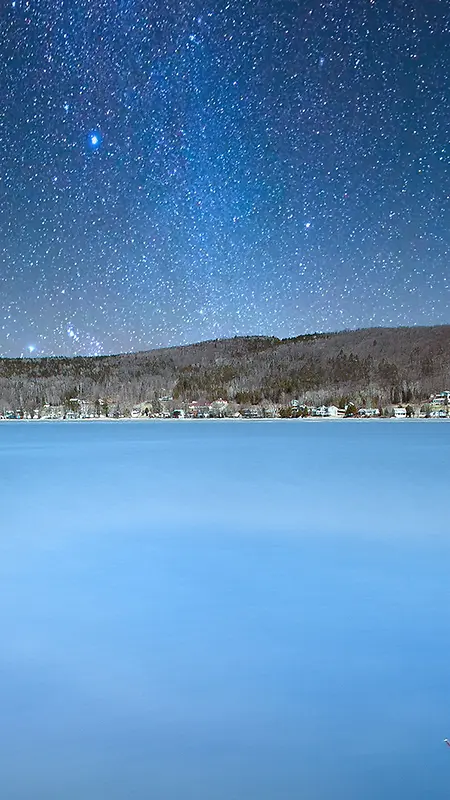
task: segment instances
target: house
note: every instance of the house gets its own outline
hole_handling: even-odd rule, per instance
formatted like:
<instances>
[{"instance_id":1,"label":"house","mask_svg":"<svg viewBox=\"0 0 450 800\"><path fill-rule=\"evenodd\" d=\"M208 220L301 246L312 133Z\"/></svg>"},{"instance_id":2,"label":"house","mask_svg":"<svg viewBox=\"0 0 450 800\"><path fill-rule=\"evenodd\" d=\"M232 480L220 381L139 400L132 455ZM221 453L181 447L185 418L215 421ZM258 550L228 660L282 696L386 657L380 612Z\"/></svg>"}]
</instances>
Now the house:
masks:
<instances>
[{"instance_id":1,"label":"house","mask_svg":"<svg viewBox=\"0 0 450 800\"><path fill-rule=\"evenodd\" d=\"M450 404L450 391L443 391L437 395L431 397L431 405L436 408L448 407Z\"/></svg>"},{"instance_id":2,"label":"house","mask_svg":"<svg viewBox=\"0 0 450 800\"><path fill-rule=\"evenodd\" d=\"M258 406L251 406L251 407L243 409L242 414L243 418L249 419L262 418L263 414L262 408Z\"/></svg>"},{"instance_id":3,"label":"house","mask_svg":"<svg viewBox=\"0 0 450 800\"><path fill-rule=\"evenodd\" d=\"M64 416L64 407L61 405L57 405L53 406L47 403L44 406L41 416L42 419L62 419Z\"/></svg>"},{"instance_id":4,"label":"house","mask_svg":"<svg viewBox=\"0 0 450 800\"><path fill-rule=\"evenodd\" d=\"M219 399L212 402L209 407L210 416L217 417L224 417L227 410L228 404L228 400Z\"/></svg>"},{"instance_id":5,"label":"house","mask_svg":"<svg viewBox=\"0 0 450 800\"><path fill-rule=\"evenodd\" d=\"M393 409L394 414L394 418L406 418L407 416L406 408L401 407L397 407Z\"/></svg>"},{"instance_id":6,"label":"house","mask_svg":"<svg viewBox=\"0 0 450 800\"><path fill-rule=\"evenodd\" d=\"M312 408L311 410L312 416L323 417L337 417L339 413L339 409L335 406L327 406L323 405L321 406Z\"/></svg>"},{"instance_id":7,"label":"house","mask_svg":"<svg viewBox=\"0 0 450 800\"><path fill-rule=\"evenodd\" d=\"M83 418L89 418L90 414L89 405L88 401L81 399L79 401L79 407L80 417Z\"/></svg>"},{"instance_id":8,"label":"house","mask_svg":"<svg viewBox=\"0 0 450 800\"><path fill-rule=\"evenodd\" d=\"M90 415L89 410L89 405L88 401L78 398L70 398L68 402L69 403L69 407L66 413L66 419L85 418L89 418ZM99 404L104 402L99 400Z\"/></svg>"},{"instance_id":9,"label":"house","mask_svg":"<svg viewBox=\"0 0 450 800\"><path fill-rule=\"evenodd\" d=\"M380 410L377 408L360 408L358 411L358 416L369 418L380 416Z\"/></svg>"},{"instance_id":10,"label":"house","mask_svg":"<svg viewBox=\"0 0 450 800\"><path fill-rule=\"evenodd\" d=\"M192 401L188 407L188 416L199 419L202 418L208 418L210 415L210 408L209 404L198 401Z\"/></svg>"}]
</instances>

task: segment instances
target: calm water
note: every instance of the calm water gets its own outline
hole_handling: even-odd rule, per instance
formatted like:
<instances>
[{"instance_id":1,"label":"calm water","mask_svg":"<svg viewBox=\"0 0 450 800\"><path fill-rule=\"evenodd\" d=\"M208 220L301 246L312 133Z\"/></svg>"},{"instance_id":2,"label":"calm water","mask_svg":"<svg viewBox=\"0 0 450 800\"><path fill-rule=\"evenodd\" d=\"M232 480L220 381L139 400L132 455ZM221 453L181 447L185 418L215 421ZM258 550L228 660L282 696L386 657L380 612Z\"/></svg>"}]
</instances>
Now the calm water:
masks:
<instances>
[{"instance_id":1,"label":"calm water","mask_svg":"<svg viewBox=\"0 0 450 800\"><path fill-rule=\"evenodd\" d=\"M450 792L450 751L441 741L450 734L450 535L449 524L450 423L429 421L361 422L154 422L112 423L0 423L1 536L0 541L0 786L4 800L356 800L447 799Z\"/></svg>"}]
</instances>

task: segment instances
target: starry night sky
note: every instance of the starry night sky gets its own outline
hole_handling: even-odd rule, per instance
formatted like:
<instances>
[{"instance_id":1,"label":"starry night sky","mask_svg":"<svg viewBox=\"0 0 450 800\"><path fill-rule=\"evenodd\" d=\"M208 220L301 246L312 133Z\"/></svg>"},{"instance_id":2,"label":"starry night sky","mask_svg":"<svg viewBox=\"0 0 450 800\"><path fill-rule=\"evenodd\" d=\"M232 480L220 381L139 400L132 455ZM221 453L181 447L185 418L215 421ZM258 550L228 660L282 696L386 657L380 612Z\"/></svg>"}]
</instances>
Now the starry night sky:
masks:
<instances>
[{"instance_id":1,"label":"starry night sky","mask_svg":"<svg viewBox=\"0 0 450 800\"><path fill-rule=\"evenodd\" d=\"M134 350L242 334L295 335L299 333L376 325L450 323L450 4L445 0L215 0L3 0L0 19L0 355L96 354Z\"/></svg>"}]
</instances>

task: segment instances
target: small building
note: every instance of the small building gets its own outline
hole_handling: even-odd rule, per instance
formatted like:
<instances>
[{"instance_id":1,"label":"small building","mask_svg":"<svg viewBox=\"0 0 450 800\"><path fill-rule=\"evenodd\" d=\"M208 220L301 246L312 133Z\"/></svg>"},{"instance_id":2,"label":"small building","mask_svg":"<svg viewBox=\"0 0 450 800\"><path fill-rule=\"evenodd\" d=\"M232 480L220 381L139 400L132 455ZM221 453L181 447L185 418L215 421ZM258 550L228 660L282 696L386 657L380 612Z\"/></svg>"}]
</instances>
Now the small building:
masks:
<instances>
[{"instance_id":1,"label":"small building","mask_svg":"<svg viewBox=\"0 0 450 800\"><path fill-rule=\"evenodd\" d=\"M198 419L207 418L210 416L210 407L208 403L203 403L199 401L192 401L188 407L188 416Z\"/></svg>"},{"instance_id":2,"label":"small building","mask_svg":"<svg viewBox=\"0 0 450 800\"><path fill-rule=\"evenodd\" d=\"M358 411L358 415L362 417L371 418L380 416L380 412L379 408L360 408Z\"/></svg>"},{"instance_id":3,"label":"small building","mask_svg":"<svg viewBox=\"0 0 450 800\"><path fill-rule=\"evenodd\" d=\"M188 415L191 417L196 418L198 417L198 413L199 407L200 405L198 401L192 401L188 406Z\"/></svg>"},{"instance_id":4,"label":"small building","mask_svg":"<svg viewBox=\"0 0 450 800\"><path fill-rule=\"evenodd\" d=\"M241 412L242 416L246 419L254 419L263 417L263 412L261 406L252 406L247 408L246 408Z\"/></svg>"},{"instance_id":5,"label":"small building","mask_svg":"<svg viewBox=\"0 0 450 800\"><path fill-rule=\"evenodd\" d=\"M394 418L406 418L407 416L406 408L400 407L395 407L393 410L394 414Z\"/></svg>"},{"instance_id":6,"label":"small building","mask_svg":"<svg viewBox=\"0 0 450 800\"><path fill-rule=\"evenodd\" d=\"M431 398L431 405L435 408L441 408L450 406L450 391L443 391L436 395Z\"/></svg>"},{"instance_id":7,"label":"small building","mask_svg":"<svg viewBox=\"0 0 450 800\"><path fill-rule=\"evenodd\" d=\"M56 405L54 406L46 403L41 414L41 418L49 420L59 419L63 419L64 415L64 407L61 405Z\"/></svg>"},{"instance_id":8,"label":"small building","mask_svg":"<svg viewBox=\"0 0 450 800\"><path fill-rule=\"evenodd\" d=\"M215 417L220 417L218 418L225 417L228 406L228 400L219 399L214 401L210 404L209 409L210 416Z\"/></svg>"},{"instance_id":9,"label":"small building","mask_svg":"<svg viewBox=\"0 0 450 800\"><path fill-rule=\"evenodd\" d=\"M312 416L321 417L337 417L339 414L339 410L336 406L332 405L333 406L329 406L321 405L323 406L313 407L311 411Z\"/></svg>"}]
</instances>

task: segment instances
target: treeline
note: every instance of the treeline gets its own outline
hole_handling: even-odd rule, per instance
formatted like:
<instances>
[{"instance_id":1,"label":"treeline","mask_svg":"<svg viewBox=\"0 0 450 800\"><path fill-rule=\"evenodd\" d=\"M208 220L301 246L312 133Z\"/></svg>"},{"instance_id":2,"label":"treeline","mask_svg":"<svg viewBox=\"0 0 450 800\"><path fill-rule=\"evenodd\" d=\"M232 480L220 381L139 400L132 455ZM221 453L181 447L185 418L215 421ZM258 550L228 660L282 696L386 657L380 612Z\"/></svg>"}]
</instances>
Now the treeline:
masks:
<instances>
[{"instance_id":1,"label":"treeline","mask_svg":"<svg viewBox=\"0 0 450 800\"><path fill-rule=\"evenodd\" d=\"M141 402L157 402L161 396L170 396L181 401L226 399L244 405L266 403L287 404L293 397L308 403L337 403L344 397L363 405L385 406L398 403L423 402L433 393L450 388L450 325L425 328L367 329L329 334L310 334L282 340L271 337L241 337L132 354L86 358L0 359L0 408L22 408L30 411L47 403L54 405L69 403L72 398L79 397L95 402L101 398L118 408L129 408Z\"/></svg>"}]
</instances>

